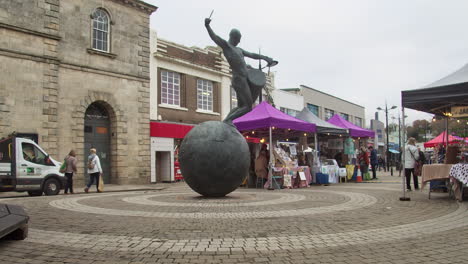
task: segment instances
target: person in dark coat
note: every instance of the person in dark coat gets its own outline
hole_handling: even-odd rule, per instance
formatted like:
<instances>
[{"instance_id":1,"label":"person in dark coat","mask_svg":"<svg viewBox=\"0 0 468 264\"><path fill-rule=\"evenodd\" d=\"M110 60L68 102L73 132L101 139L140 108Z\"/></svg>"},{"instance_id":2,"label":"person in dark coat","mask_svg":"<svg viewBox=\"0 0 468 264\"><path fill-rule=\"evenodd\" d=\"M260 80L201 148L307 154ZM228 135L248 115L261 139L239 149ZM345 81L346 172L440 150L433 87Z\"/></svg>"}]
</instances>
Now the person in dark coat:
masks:
<instances>
[{"instance_id":1,"label":"person in dark coat","mask_svg":"<svg viewBox=\"0 0 468 264\"><path fill-rule=\"evenodd\" d=\"M369 146L370 156L370 163L372 167L373 178L371 179L377 179L376 174L376 169L378 165L377 151L372 147L374 146Z\"/></svg>"}]
</instances>

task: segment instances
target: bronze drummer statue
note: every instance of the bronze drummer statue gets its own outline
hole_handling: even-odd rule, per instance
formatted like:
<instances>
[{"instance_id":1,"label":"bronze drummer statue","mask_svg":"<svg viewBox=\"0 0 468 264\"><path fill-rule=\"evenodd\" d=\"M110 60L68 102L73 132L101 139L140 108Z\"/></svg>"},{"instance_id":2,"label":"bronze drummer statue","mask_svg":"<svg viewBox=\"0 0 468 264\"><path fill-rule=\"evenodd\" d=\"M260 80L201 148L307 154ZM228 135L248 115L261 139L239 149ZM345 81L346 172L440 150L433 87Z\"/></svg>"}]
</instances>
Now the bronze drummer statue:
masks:
<instances>
[{"instance_id":1,"label":"bronze drummer statue","mask_svg":"<svg viewBox=\"0 0 468 264\"><path fill-rule=\"evenodd\" d=\"M277 64L277 61L275 61L271 58L260 54L248 52L238 47L241 37L240 31L236 29L232 29L229 35L229 40L227 41L216 35L210 26L211 18L205 18L205 25L211 38L216 44L222 48L223 53L231 68L232 72L232 86L237 93L238 107L231 110L224 120L225 123L232 124L233 120L251 111L253 103L261 93L261 89L266 85L266 79L264 74L260 69L255 69L247 65L244 59L244 56L254 59L263 59L268 63L267 66L273 66Z\"/></svg>"}]
</instances>

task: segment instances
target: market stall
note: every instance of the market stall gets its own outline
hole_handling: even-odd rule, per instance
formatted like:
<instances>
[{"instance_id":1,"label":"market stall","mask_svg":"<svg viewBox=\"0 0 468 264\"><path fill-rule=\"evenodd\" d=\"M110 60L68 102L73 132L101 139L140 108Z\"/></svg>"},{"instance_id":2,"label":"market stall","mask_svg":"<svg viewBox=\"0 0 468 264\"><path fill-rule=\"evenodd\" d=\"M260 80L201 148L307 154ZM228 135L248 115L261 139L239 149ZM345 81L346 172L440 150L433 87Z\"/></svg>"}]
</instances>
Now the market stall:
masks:
<instances>
[{"instance_id":1,"label":"market stall","mask_svg":"<svg viewBox=\"0 0 468 264\"><path fill-rule=\"evenodd\" d=\"M367 145L366 138L375 138L375 131L359 127L344 119L340 115L336 114L330 118L328 122L339 127L343 128L348 129L349 133L349 137L348 137L346 142L347 148L345 148L345 154L348 154L350 160L353 160L356 154L351 154L355 151L350 149L350 146L354 145L355 148L357 144L353 144L354 140L358 140L357 149L363 146L367 149ZM359 166L354 166L359 162L351 162L352 164L346 165L348 173L348 178L353 178L357 173L358 168L362 170ZM361 144L361 139L363 139L365 143ZM367 174L367 180L371 177ZM353 172L351 174L349 172Z\"/></svg>"},{"instance_id":2,"label":"market stall","mask_svg":"<svg viewBox=\"0 0 468 264\"><path fill-rule=\"evenodd\" d=\"M462 141L464 141L464 139L462 138L450 135L448 135L448 142L447 139L447 131L445 131L443 132L433 139L429 141L424 143L424 148L431 148L435 147L439 145L447 145L447 141L449 145L454 144L456 144Z\"/></svg>"},{"instance_id":3,"label":"market stall","mask_svg":"<svg viewBox=\"0 0 468 264\"><path fill-rule=\"evenodd\" d=\"M268 181L266 185L271 188L275 179L273 176L273 170L277 171L279 167L284 168L288 167L293 169L298 167L292 161L277 159L281 158L279 149L275 151L273 141L283 140L287 141L293 138L297 138L316 132L316 125L295 118L283 113L266 102L262 102L245 115L234 120L233 123L242 134L247 137L251 136L259 138L263 141L269 138L269 147L270 157L268 175ZM276 164L280 163L282 162L281 166L277 167ZM278 174L284 173L284 170Z\"/></svg>"},{"instance_id":4,"label":"market stall","mask_svg":"<svg viewBox=\"0 0 468 264\"><path fill-rule=\"evenodd\" d=\"M323 174L313 182L320 183L335 183L339 181L339 174L340 172L339 167L344 167L348 162L347 156L345 152L345 140L349 135L348 129L337 126L321 119L311 112L308 108L304 107L302 111L297 114L296 118L300 119L307 122L316 124L318 132L313 135L314 145L316 149L318 149L320 142L325 143L321 145L327 147L326 151L322 151L322 159L312 170L312 175L314 176L318 173ZM341 171L345 176L346 172ZM328 174L328 177L324 176Z\"/></svg>"},{"instance_id":5,"label":"market stall","mask_svg":"<svg viewBox=\"0 0 468 264\"><path fill-rule=\"evenodd\" d=\"M401 92L402 102L402 109L403 123L402 127L405 127L404 110L408 108L433 114L445 117L446 131L449 131L448 124L449 118L457 118L468 119L468 64L457 71L439 80L420 89L410 90ZM402 181L403 195L400 199L405 201L410 199L406 197L405 180L405 176ZM456 174L467 174L468 166L457 166L462 172ZM445 144L451 140L448 132L443 134ZM454 181L458 181L457 185L465 186L457 178L453 178ZM433 166L431 165L424 165L423 170L430 171L431 168L425 166ZM459 149L463 152L467 151L465 145L464 149ZM444 172L444 175L439 175L435 177L446 177ZM459 157L465 157L464 162L466 162L466 154ZM405 138L405 130L403 130L403 138ZM460 160L455 160L456 164ZM403 150L405 146L403 141ZM446 164L448 159L446 159Z\"/></svg>"}]
</instances>

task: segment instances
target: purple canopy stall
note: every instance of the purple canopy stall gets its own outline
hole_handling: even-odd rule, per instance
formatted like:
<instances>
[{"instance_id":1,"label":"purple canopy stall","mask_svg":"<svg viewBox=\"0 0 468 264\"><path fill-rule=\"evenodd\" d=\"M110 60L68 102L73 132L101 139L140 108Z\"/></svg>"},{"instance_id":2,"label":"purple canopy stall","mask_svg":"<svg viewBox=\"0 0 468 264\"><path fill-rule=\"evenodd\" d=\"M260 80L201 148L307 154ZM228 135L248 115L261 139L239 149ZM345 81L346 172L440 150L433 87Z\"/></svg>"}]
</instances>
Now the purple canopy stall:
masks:
<instances>
[{"instance_id":1,"label":"purple canopy stall","mask_svg":"<svg viewBox=\"0 0 468 264\"><path fill-rule=\"evenodd\" d=\"M232 121L239 131L246 133L252 133L252 136L269 136L270 146L270 157L273 157L272 129L274 130L276 135L280 135L288 137L299 136L297 132L304 133L311 133L316 132L316 125L295 118L284 113L273 107L266 102L262 102L254 108L248 113ZM272 162L273 158L270 159L269 167L270 167L268 176L270 184L270 190L272 187L272 176L271 172L273 167Z\"/></svg>"},{"instance_id":2,"label":"purple canopy stall","mask_svg":"<svg viewBox=\"0 0 468 264\"><path fill-rule=\"evenodd\" d=\"M316 125L298 119L288 115L273 107L266 102L262 102L254 108L248 113L243 116L236 119L233 122L239 131L260 130L272 128L285 129L291 131L316 132Z\"/></svg>"},{"instance_id":3,"label":"purple canopy stall","mask_svg":"<svg viewBox=\"0 0 468 264\"><path fill-rule=\"evenodd\" d=\"M332 124L349 130L349 133L351 137L367 137L374 138L376 133L372 130L365 129L351 123L344 119L340 116L340 115L336 114L327 121Z\"/></svg>"}]
</instances>

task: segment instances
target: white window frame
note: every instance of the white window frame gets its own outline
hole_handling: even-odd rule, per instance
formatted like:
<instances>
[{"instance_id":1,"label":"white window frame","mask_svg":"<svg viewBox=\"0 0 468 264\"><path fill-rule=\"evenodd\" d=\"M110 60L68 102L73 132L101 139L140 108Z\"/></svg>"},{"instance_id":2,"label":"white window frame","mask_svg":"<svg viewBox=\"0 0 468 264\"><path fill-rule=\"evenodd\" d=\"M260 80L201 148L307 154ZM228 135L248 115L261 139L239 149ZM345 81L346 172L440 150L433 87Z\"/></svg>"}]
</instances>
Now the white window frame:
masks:
<instances>
[{"instance_id":1,"label":"white window frame","mask_svg":"<svg viewBox=\"0 0 468 264\"><path fill-rule=\"evenodd\" d=\"M91 28L91 45L92 49L102 52L110 53L110 45L111 25L111 21L109 13L105 9L99 8L94 11L92 15ZM104 41L104 37L101 39L99 39L99 33L105 35L105 44ZM99 48L97 44L101 42L102 44L102 49Z\"/></svg>"},{"instance_id":2,"label":"white window frame","mask_svg":"<svg viewBox=\"0 0 468 264\"><path fill-rule=\"evenodd\" d=\"M213 93L213 82L208 80L201 79L197 79L197 110L201 111L212 112L213 112L213 102L214 98Z\"/></svg>"},{"instance_id":3,"label":"white window frame","mask_svg":"<svg viewBox=\"0 0 468 264\"><path fill-rule=\"evenodd\" d=\"M180 74L178 73L165 70L161 70L161 104L180 107L181 96L180 89Z\"/></svg>"}]
</instances>

